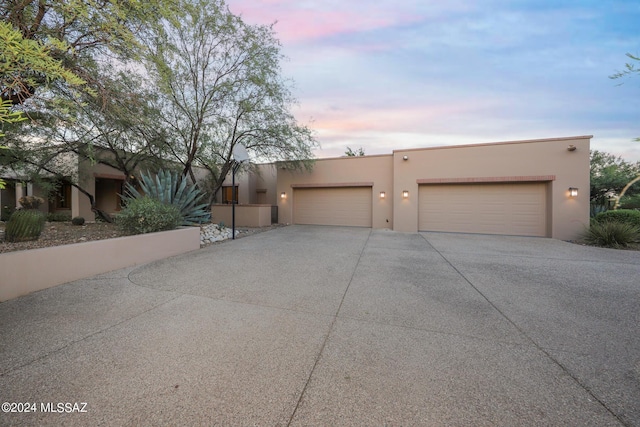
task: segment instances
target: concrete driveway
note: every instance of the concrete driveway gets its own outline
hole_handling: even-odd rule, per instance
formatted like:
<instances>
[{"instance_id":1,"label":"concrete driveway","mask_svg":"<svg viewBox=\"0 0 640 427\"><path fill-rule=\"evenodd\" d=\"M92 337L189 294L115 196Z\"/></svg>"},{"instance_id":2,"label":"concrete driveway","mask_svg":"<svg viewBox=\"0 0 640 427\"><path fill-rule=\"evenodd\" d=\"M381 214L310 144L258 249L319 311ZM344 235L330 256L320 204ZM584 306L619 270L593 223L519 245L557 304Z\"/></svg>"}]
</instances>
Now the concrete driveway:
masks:
<instances>
[{"instance_id":1,"label":"concrete driveway","mask_svg":"<svg viewBox=\"0 0 640 427\"><path fill-rule=\"evenodd\" d=\"M640 425L640 252L598 249L547 239L432 233L409 234L357 228L288 226L147 265L74 282L0 304L0 402L35 403L36 413L0 413L0 425L327 425L568 426ZM42 413L47 409L85 409L82 413Z\"/></svg>"}]
</instances>

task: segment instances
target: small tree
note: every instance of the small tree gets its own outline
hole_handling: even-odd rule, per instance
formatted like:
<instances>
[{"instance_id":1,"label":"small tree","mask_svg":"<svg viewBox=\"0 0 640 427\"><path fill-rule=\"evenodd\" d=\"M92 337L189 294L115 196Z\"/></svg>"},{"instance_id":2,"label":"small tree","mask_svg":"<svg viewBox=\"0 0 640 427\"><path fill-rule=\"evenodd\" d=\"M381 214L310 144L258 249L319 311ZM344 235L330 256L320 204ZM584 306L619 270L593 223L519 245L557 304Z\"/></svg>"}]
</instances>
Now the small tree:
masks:
<instances>
[{"instance_id":1,"label":"small tree","mask_svg":"<svg viewBox=\"0 0 640 427\"><path fill-rule=\"evenodd\" d=\"M613 196L620 195L626 184L633 180L640 172L640 163L632 164L612 154L595 150L591 152L590 161L590 196L592 203L603 204L608 197ZM628 195L632 195L639 192L631 190Z\"/></svg>"},{"instance_id":2,"label":"small tree","mask_svg":"<svg viewBox=\"0 0 640 427\"><path fill-rule=\"evenodd\" d=\"M609 77L615 79L619 79L633 75L640 72L640 68L637 68L635 63L640 61L640 57L629 53L627 53L626 56L636 62L629 62L625 64L625 69ZM616 198L614 209L618 208L620 204L620 199L627 193L632 194L630 190L632 185L640 181L640 167L636 167L636 173L627 183L623 188L620 193ZM633 139L637 142L639 142L640 138ZM640 161L638 165L636 166L640 165Z\"/></svg>"},{"instance_id":3,"label":"small tree","mask_svg":"<svg viewBox=\"0 0 640 427\"><path fill-rule=\"evenodd\" d=\"M135 56L141 48L140 35L161 16L177 16L178 9L174 8L175 0L117 0L101 1L67 0L46 1L42 0L3 0L0 4L0 15L2 22L0 29L0 39L4 44L0 49L4 57L0 67L0 89L2 100L10 100L14 106L24 103L53 81L63 82L67 87L75 87L94 80L91 69L95 61L94 55Z\"/></svg>"},{"instance_id":4,"label":"small tree","mask_svg":"<svg viewBox=\"0 0 640 427\"><path fill-rule=\"evenodd\" d=\"M233 148L242 143L251 155L264 161L292 161L295 166L310 164L302 162L313 157L312 150L317 144L309 128L298 124L290 109L295 101L290 92L289 83L280 76L280 46L271 26L250 26L230 12L223 0L182 0L181 7L186 17L180 22L165 20L154 36L146 62L150 75L150 83L160 93L159 104L167 133L167 152L183 165L183 174L196 183L194 166L198 165L207 169L214 177L213 198L231 169Z\"/></svg>"}]
</instances>

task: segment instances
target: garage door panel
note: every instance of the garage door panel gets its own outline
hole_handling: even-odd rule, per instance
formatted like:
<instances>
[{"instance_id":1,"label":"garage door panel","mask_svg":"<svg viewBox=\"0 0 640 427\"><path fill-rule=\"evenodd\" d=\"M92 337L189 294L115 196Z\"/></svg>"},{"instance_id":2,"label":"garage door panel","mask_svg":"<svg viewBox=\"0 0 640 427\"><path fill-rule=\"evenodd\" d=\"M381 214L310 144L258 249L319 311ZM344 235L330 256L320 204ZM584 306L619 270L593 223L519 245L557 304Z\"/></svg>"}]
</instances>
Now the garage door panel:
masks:
<instances>
[{"instance_id":1,"label":"garage door panel","mask_svg":"<svg viewBox=\"0 0 640 427\"><path fill-rule=\"evenodd\" d=\"M372 227L372 192L371 187L339 187L337 188L307 188L294 190L294 223L299 224L328 225Z\"/></svg>"},{"instance_id":2,"label":"garage door panel","mask_svg":"<svg viewBox=\"0 0 640 427\"><path fill-rule=\"evenodd\" d=\"M542 183L516 183L514 184L456 184L422 185L419 191L419 231L445 231L454 232L546 236L546 185Z\"/></svg>"}]
</instances>

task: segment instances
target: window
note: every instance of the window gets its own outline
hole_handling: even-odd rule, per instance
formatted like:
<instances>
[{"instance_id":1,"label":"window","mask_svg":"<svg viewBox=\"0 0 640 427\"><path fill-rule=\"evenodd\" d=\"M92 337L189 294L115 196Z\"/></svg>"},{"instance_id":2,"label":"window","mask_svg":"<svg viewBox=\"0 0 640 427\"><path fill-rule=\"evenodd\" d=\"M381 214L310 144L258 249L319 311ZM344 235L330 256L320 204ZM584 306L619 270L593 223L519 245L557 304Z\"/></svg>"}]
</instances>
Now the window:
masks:
<instances>
[{"instance_id":1,"label":"window","mask_svg":"<svg viewBox=\"0 0 640 427\"><path fill-rule=\"evenodd\" d=\"M67 183L61 183L58 187L56 191L55 200L55 209L71 209L71 185Z\"/></svg>"},{"instance_id":2,"label":"window","mask_svg":"<svg viewBox=\"0 0 640 427\"><path fill-rule=\"evenodd\" d=\"M232 186L226 186L222 187L222 203L225 204L230 204L232 203L233 195ZM235 204L238 204L238 187L236 184L235 189L236 189L235 193L235 197L234 200Z\"/></svg>"}]
</instances>

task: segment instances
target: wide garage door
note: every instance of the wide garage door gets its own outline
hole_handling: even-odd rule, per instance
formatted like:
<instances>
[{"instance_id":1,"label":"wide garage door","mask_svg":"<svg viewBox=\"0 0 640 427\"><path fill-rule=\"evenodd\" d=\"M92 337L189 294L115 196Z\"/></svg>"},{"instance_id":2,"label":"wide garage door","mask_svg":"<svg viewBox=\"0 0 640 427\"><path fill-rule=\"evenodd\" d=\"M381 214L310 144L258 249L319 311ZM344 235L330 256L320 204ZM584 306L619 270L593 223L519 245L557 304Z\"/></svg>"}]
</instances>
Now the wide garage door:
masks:
<instances>
[{"instance_id":1,"label":"wide garage door","mask_svg":"<svg viewBox=\"0 0 640 427\"><path fill-rule=\"evenodd\" d=\"M419 231L438 231L533 236L546 236L546 183L497 183L495 184L439 184L421 185L419 189Z\"/></svg>"},{"instance_id":2,"label":"wide garage door","mask_svg":"<svg viewBox=\"0 0 640 427\"><path fill-rule=\"evenodd\" d=\"M293 223L298 224L307 224L372 227L372 187L335 187L333 188L302 188L294 189L293 196Z\"/></svg>"}]
</instances>

